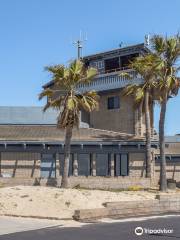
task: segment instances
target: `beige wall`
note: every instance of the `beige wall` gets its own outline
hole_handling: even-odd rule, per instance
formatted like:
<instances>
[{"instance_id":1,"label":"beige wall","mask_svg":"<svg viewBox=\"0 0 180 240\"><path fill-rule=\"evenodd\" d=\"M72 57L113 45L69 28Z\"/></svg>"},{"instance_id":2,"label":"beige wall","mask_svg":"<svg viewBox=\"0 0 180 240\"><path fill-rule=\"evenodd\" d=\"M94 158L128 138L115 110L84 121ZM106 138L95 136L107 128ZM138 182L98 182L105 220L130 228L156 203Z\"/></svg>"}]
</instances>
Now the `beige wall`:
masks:
<instances>
[{"instance_id":1,"label":"beige wall","mask_svg":"<svg viewBox=\"0 0 180 240\"><path fill-rule=\"evenodd\" d=\"M167 169L166 175L167 173L167 179L175 179L176 181L180 181L180 162L174 162L170 160L171 161L167 161L166 166L166 171ZM168 155L172 155L170 156L176 155L180 155L180 142L176 142L178 143L170 143L165 145L165 153ZM160 163L158 162L156 162L155 169L155 174L156 180L159 179L160 173ZM159 155L159 149L157 149L156 151L155 149L155 154Z\"/></svg>"},{"instance_id":2,"label":"beige wall","mask_svg":"<svg viewBox=\"0 0 180 240\"><path fill-rule=\"evenodd\" d=\"M39 153L19 152L2 152L1 155L1 174L5 176L9 176L21 178L33 178L40 177L40 155Z\"/></svg>"},{"instance_id":3,"label":"beige wall","mask_svg":"<svg viewBox=\"0 0 180 240\"><path fill-rule=\"evenodd\" d=\"M97 111L93 111L90 115L90 123L91 127L98 129L117 131L134 134L135 132L135 119L133 107L133 101L132 97L126 97L128 98L123 97L122 91L117 91L115 92L108 93L104 93L100 95L99 106L99 110ZM118 109L114 109L108 110L107 105L108 97L116 96L120 96L120 108Z\"/></svg>"},{"instance_id":4,"label":"beige wall","mask_svg":"<svg viewBox=\"0 0 180 240\"><path fill-rule=\"evenodd\" d=\"M145 159L145 153L129 153L129 176L138 177L145 177L146 164Z\"/></svg>"}]
</instances>

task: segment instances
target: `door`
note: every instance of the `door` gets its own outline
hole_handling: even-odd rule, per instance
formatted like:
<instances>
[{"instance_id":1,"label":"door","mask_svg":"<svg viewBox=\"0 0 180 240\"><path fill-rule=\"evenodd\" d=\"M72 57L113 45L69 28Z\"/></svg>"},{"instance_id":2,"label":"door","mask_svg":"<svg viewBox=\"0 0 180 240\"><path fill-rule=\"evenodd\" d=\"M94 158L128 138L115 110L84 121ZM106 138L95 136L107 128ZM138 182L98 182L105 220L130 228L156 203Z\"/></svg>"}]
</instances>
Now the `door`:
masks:
<instances>
[{"instance_id":1,"label":"door","mask_svg":"<svg viewBox=\"0 0 180 240\"><path fill-rule=\"evenodd\" d=\"M90 174L90 154L78 154L78 175L81 176L89 176Z\"/></svg>"},{"instance_id":2,"label":"door","mask_svg":"<svg viewBox=\"0 0 180 240\"><path fill-rule=\"evenodd\" d=\"M55 178L56 176L55 172L56 170L56 165L55 158L54 154L42 154L41 161L41 177L44 178Z\"/></svg>"},{"instance_id":3,"label":"door","mask_svg":"<svg viewBox=\"0 0 180 240\"><path fill-rule=\"evenodd\" d=\"M128 154L116 154L115 159L115 176L128 176L129 165L128 158Z\"/></svg>"},{"instance_id":4,"label":"door","mask_svg":"<svg viewBox=\"0 0 180 240\"><path fill-rule=\"evenodd\" d=\"M109 171L108 169L109 167L108 154L97 154L96 157L96 175L99 176L108 176Z\"/></svg>"}]
</instances>

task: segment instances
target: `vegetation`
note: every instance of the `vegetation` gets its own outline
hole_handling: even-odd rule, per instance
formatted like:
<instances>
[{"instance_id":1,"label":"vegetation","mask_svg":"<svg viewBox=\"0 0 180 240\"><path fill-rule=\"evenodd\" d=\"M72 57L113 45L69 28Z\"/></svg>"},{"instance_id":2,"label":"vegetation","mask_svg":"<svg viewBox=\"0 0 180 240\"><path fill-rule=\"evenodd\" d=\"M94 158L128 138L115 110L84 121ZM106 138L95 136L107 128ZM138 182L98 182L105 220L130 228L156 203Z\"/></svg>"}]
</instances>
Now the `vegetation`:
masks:
<instances>
[{"instance_id":1,"label":"vegetation","mask_svg":"<svg viewBox=\"0 0 180 240\"><path fill-rule=\"evenodd\" d=\"M155 56L152 54L146 54L148 55L138 57L134 59L134 61L130 63L130 68L134 69L135 70L137 74L139 74L143 77L144 81L142 84L131 84L126 87L124 92L125 96L129 96L130 95L135 96L135 108L141 108L145 114L146 136L146 177L151 177L151 126L152 126L150 114L150 110L151 106L153 103L153 98L155 86L154 75L154 71L153 71L155 67L154 64Z\"/></svg>"},{"instance_id":2,"label":"vegetation","mask_svg":"<svg viewBox=\"0 0 180 240\"><path fill-rule=\"evenodd\" d=\"M161 108L159 122L159 134L160 156L161 167L160 170L160 191L167 191L166 167L165 148L165 144L164 129L167 104L169 98L178 94L180 83L179 79L177 75L180 69L180 66L178 65L178 61L180 58L180 39L179 35L178 35L174 37L170 37L154 36L152 39L152 48L153 52L156 56L156 68L154 72L155 78L156 76L158 94L157 98L159 101Z\"/></svg>"},{"instance_id":3,"label":"vegetation","mask_svg":"<svg viewBox=\"0 0 180 240\"><path fill-rule=\"evenodd\" d=\"M93 110L98 108L98 97L95 91L91 91L82 93L77 92L77 88L78 84L91 82L90 81L94 78L97 73L96 69L92 68L86 68L83 63L83 62L79 60L74 60L67 68L63 65L58 65L46 67L46 70L51 73L51 77L54 82L53 88L47 88L43 90L39 97L40 100L44 97L48 97L48 101L44 108L44 112L49 108L54 108L59 111L59 115L57 121L57 127L61 129L65 129L65 139L64 162L64 166L61 187L67 188L68 186L69 161L70 157L70 148L72 136L73 127L79 127L80 110L84 109L86 111L90 112Z\"/></svg>"},{"instance_id":4,"label":"vegetation","mask_svg":"<svg viewBox=\"0 0 180 240\"><path fill-rule=\"evenodd\" d=\"M133 84L133 83L126 87L125 91L125 95L135 95L135 104L138 105L143 104L145 113L146 133L146 148L147 170L147 177L151 176L150 175L150 162L151 154L150 156L151 142L151 129L149 109L150 103L155 100L159 102L161 108L159 122L159 135L160 157L160 161L161 165L160 170L160 191L167 191L166 167L165 148L165 141L164 130L165 120L167 105L168 100L172 97L177 95L180 85L180 80L178 77L178 73L180 69L180 65L177 64L180 59L180 38L178 34L174 37L164 37L156 35L151 39L152 47L152 52L144 56L138 57L130 64L133 69L143 77L144 83L137 85Z\"/></svg>"}]
</instances>

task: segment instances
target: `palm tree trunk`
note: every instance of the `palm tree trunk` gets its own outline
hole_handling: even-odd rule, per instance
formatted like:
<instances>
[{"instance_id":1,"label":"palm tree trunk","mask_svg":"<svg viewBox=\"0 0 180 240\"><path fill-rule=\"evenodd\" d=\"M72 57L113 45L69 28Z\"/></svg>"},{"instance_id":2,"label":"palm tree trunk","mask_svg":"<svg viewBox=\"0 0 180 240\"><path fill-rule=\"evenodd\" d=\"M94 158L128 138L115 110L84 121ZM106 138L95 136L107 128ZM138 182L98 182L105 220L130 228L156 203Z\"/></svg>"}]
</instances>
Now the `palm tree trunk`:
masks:
<instances>
[{"instance_id":1,"label":"palm tree trunk","mask_svg":"<svg viewBox=\"0 0 180 240\"><path fill-rule=\"evenodd\" d=\"M70 145L71 147L72 131L72 127L70 126L69 125L66 129L65 139L65 143L64 158L64 165L62 178L61 185L62 188L68 188L68 179L69 169L70 153L71 148Z\"/></svg>"},{"instance_id":2,"label":"palm tree trunk","mask_svg":"<svg viewBox=\"0 0 180 240\"><path fill-rule=\"evenodd\" d=\"M159 124L159 135L160 153L160 191L167 191L167 187L166 170L166 165L165 150L165 146L164 129L165 121L166 109L167 101L167 97L166 95L163 101L162 100L161 108Z\"/></svg>"},{"instance_id":3,"label":"palm tree trunk","mask_svg":"<svg viewBox=\"0 0 180 240\"><path fill-rule=\"evenodd\" d=\"M147 89L145 92L145 117L146 133L146 177L150 178L151 176L151 125L150 120L149 103L149 92Z\"/></svg>"}]
</instances>

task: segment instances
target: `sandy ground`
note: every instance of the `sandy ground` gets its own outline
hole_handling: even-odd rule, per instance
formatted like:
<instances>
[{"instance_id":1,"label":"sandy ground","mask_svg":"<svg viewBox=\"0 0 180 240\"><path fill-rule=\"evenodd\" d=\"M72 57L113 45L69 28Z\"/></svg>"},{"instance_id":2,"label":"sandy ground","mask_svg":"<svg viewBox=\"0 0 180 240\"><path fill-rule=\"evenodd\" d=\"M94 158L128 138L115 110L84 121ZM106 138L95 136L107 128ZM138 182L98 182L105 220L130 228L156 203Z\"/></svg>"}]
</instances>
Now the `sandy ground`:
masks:
<instances>
[{"instance_id":1,"label":"sandy ground","mask_svg":"<svg viewBox=\"0 0 180 240\"><path fill-rule=\"evenodd\" d=\"M99 208L103 207L103 203L105 202L137 200L154 199L156 194L152 192L136 191L129 191L115 192L96 190L61 189L59 188L32 186L18 186L14 187L8 187L0 188L0 215L8 214L11 215L32 216L47 217L67 218L71 218L75 210L80 209L84 209Z\"/></svg>"}]
</instances>

